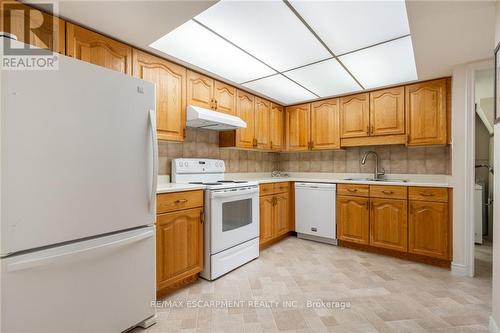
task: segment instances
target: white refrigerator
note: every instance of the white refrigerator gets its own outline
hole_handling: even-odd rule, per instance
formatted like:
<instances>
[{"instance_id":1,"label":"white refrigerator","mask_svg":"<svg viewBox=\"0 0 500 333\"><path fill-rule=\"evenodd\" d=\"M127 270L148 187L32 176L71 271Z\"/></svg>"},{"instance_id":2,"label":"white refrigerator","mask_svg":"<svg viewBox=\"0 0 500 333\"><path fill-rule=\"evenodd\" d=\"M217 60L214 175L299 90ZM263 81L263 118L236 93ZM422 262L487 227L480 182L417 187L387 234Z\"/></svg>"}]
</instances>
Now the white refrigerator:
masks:
<instances>
[{"instance_id":1,"label":"white refrigerator","mask_svg":"<svg viewBox=\"0 0 500 333\"><path fill-rule=\"evenodd\" d=\"M0 172L1 260L1 332L119 332L137 325L148 325L154 322L155 280L155 202L157 163L157 145L155 127L155 89L152 83L60 55L58 71L1 71L1 113L0 124L1 168Z\"/></svg>"}]
</instances>

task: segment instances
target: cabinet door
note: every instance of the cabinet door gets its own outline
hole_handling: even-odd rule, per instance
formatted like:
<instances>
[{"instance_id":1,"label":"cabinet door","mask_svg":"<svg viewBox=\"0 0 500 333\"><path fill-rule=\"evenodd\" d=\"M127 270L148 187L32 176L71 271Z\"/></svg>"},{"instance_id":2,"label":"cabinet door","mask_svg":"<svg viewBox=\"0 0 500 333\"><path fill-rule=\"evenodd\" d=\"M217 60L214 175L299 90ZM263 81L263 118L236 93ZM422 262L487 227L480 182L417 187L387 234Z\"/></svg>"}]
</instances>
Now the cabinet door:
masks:
<instances>
[{"instance_id":1,"label":"cabinet door","mask_svg":"<svg viewBox=\"0 0 500 333\"><path fill-rule=\"evenodd\" d=\"M448 203L416 201L410 201L409 233L409 252L411 253L449 260L449 230Z\"/></svg>"},{"instance_id":2,"label":"cabinet door","mask_svg":"<svg viewBox=\"0 0 500 333\"><path fill-rule=\"evenodd\" d=\"M187 85L186 83L187 91L187 105L193 105L209 109L214 109L215 105L213 98L214 88L214 80L211 78L195 72L187 70Z\"/></svg>"},{"instance_id":3,"label":"cabinet door","mask_svg":"<svg viewBox=\"0 0 500 333\"><path fill-rule=\"evenodd\" d=\"M262 149L271 149L270 136L270 122L271 102L268 101L259 97L255 97L255 137L257 148Z\"/></svg>"},{"instance_id":4,"label":"cabinet door","mask_svg":"<svg viewBox=\"0 0 500 333\"><path fill-rule=\"evenodd\" d=\"M284 109L282 106L272 103L271 102L270 121L270 145L272 150L278 150L276 151L282 150L283 146L283 138L284 116Z\"/></svg>"},{"instance_id":5,"label":"cabinet door","mask_svg":"<svg viewBox=\"0 0 500 333\"><path fill-rule=\"evenodd\" d=\"M312 103L311 110L311 146L313 150L328 149L335 149L340 148L340 135L339 112L339 99L331 99Z\"/></svg>"},{"instance_id":6,"label":"cabinet door","mask_svg":"<svg viewBox=\"0 0 500 333\"><path fill-rule=\"evenodd\" d=\"M2 1L0 8L0 15L2 19L2 23L1 30L15 35L19 41L41 48L48 49L61 54L65 54L65 21L51 15L38 10L35 8L16 2Z\"/></svg>"},{"instance_id":7,"label":"cabinet door","mask_svg":"<svg viewBox=\"0 0 500 333\"><path fill-rule=\"evenodd\" d=\"M337 228L338 239L363 244L369 244L369 199L361 197L337 196Z\"/></svg>"},{"instance_id":8,"label":"cabinet door","mask_svg":"<svg viewBox=\"0 0 500 333\"><path fill-rule=\"evenodd\" d=\"M186 117L186 92L184 88L186 83L186 69L178 65L169 62L163 59L138 50L134 50L133 55L133 74L137 77L155 83L156 89L156 121L157 125L158 139L180 141L184 140Z\"/></svg>"},{"instance_id":9,"label":"cabinet door","mask_svg":"<svg viewBox=\"0 0 500 333\"><path fill-rule=\"evenodd\" d=\"M274 226L274 237L281 236L289 231L289 197L287 193L283 193L275 196L274 218L273 222Z\"/></svg>"},{"instance_id":10,"label":"cabinet door","mask_svg":"<svg viewBox=\"0 0 500 333\"><path fill-rule=\"evenodd\" d=\"M96 65L131 75L132 69L132 48L125 44L73 24L67 22L66 41L67 55Z\"/></svg>"},{"instance_id":11,"label":"cabinet door","mask_svg":"<svg viewBox=\"0 0 500 333\"><path fill-rule=\"evenodd\" d=\"M263 244L269 241L273 238L274 227L273 226L274 204L274 196L264 196L260 198L260 244Z\"/></svg>"},{"instance_id":12,"label":"cabinet door","mask_svg":"<svg viewBox=\"0 0 500 333\"><path fill-rule=\"evenodd\" d=\"M341 138L364 137L369 136L369 93L363 93L361 94L353 95L340 98L340 120Z\"/></svg>"},{"instance_id":13,"label":"cabinet door","mask_svg":"<svg viewBox=\"0 0 500 333\"><path fill-rule=\"evenodd\" d=\"M303 151L308 150L310 143L310 103L306 104L291 106L286 108L286 123L285 121L286 129L286 149L290 151Z\"/></svg>"},{"instance_id":14,"label":"cabinet door","mask_svg":"<svg viewBox=\"0 0 500 333\"><path fill-rule=\"evenodd\" d=\"M157 261L157 289L159 290L169 286L185 278L198 273L203 269L203 231L202 216L203 212L202 207L170 213L162 214L157 216L157 231L156 235Z\"/></svg>"},{"instance_id":15,"label":"cabinet door","mask_svg":"<svg viewBox=\"0 0 500 333\"><path fill-rule=\"evenodd\" d=\"M404 99L404 87L396 87L394 88L370 92L370 135L382 135L405 134L405 122Z\"/></svg>"},{"instance_id":16,"label":"cabinet door","mask_svg":"<svg viewBox=\"0 0 500 333\"><path fill-rule=\"evenodd\" d=\"M237 105L236 103L237 116L247 123L247 126L248 127L236 130L236 147L249 148L257 146L254 139L255 137L255 133L254 131L255 127L254 100L254 96L248 93L238 90L237 93Z\"/></svg>"},{"instance_id":17,"label":"cabinet door","mask_svg":"<svg viewBox=\"0 0 500 333\"><path fill-rule=\"evenodd\" d=\"M447 144L447 119L446 96L446 79L426 82L405 86L407 119L406 123L408 138L408 145L420 145L443 144Z\"/></svg>"},{"instance_id":18,"label":"cabinet door","mask_svg":"<svg viewBox=\"0 0 500 333\"><path fill-rule=\"evenodd\" d=\"M407 250L407 201L405 200L386 199L372 198L370 204L371 208L370 213L370 245L383 248L406 252Z\"/></svg>"},{"instance_id":19,"label":"cabinet door","mask_svg":"<svg viewBox=\"0 0 500 333\"><path fill-rule=\"evenodd\" d=\"M214 97L215 107L216 111L232 115L236 115L236 88L221 82L215 80L214 91Z\"/></svg>"}]
</instances>

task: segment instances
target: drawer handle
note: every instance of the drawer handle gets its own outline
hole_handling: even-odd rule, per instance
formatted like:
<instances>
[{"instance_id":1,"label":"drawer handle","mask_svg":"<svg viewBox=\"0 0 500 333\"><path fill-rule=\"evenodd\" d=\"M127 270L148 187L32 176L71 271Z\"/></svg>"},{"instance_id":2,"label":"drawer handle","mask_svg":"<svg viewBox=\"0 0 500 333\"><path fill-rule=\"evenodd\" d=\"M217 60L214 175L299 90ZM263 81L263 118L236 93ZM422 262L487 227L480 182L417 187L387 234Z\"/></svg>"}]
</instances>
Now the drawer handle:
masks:
<instances>
[{"instance_id":1,"label":"drawer handle","mask_svg":"<svg viewBox=\"0 0 500 333\"><path fill-rule=\"evenodd\" d=\"M421 196L430 197L434 196L434 193L424 192L420 192L420 194Z\"/></svg>"},{"instance_id":2,"label":"drawer handle","mask_svg":"<svg viewBox=\"0 0 500 333\"><path fill-rule=\"evenodd\" d=\"M382 190L382 193L389 195L394 194L394 191L390 190Z\"/></svg>"},{"instance_id":3,"label":"drawer handle","mask_svg":"<svg viewBox=\"0 0 500 333\"><path fill-rule=\"evenodd\" d=\"M179 199L175 201L176 204L180 204L185 203L189 200L186 199Z\"/></svg>"},{"instance_id":4,"label":"drawer handle","mask_svg":"<svg viewBox=\"0 0 500 333\"><path fill-rule=\"evenodd\" d=\"M347 190L352 193L357 192L357 189L352 189L348 188Z\"/></svg>"}]
</instances>

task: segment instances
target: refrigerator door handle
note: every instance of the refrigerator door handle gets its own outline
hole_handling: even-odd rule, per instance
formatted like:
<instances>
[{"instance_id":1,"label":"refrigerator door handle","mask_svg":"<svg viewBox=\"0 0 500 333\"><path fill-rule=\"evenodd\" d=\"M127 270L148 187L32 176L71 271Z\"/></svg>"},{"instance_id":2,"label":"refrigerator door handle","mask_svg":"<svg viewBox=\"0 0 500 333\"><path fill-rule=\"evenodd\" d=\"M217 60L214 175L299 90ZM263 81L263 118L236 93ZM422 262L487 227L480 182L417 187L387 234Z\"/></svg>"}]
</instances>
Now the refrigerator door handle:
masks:
<instances>
[{"instance_id":1,"label":"refrigerator door handle","mask_svg":"<svg viewBox=\"0 0 500 333\"><path fill-rule=\"evenodd\" d=\"M149 121L151 129L152 152L153 156L152 184L151 193L149 200L150 209L154 214L155 206L155 202L157 187L158 160L158 147L156 127L156 115L155 110L149 109Z\"/></svg>"},{"instance_id":2,"label":"refrigerator door handle","mask_svg":"<svg viewBox=\"0 0 500 333\"><path fill-rule=\"evenodd\" d=\"M76 256L88 254L88 252L106 248L106 249L120 247L146 239L154 236L154 230L149 230L147 231L130 237L92 246L52 255L42 256L38 258L32 258L10 263L7 266L7 271L11 272L14 271L18 271L49 264L57 260L66 259L74 260Z\"/></svg>"}]
</instances>

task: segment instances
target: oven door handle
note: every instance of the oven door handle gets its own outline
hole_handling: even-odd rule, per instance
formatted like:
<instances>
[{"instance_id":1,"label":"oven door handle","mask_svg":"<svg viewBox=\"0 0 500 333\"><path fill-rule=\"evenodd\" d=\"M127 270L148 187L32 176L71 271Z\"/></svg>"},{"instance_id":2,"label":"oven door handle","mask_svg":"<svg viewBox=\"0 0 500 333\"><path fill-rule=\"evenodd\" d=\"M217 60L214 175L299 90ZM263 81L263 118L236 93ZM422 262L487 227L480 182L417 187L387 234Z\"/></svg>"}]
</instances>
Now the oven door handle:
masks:
<instances>
[{"instance_id":1,"label":"oven door handle","mask_svg":"<svg viewBox=\"0 0 500 333\"><path fill-rule=\"evenodd\" d=\"M230 191L212 192L211 194L211 198L221 198L235 196L247 195L252 194L259 193L259 189L258 188L254 188L252 189L238 190L234 191Z\"/></svg>"}]
</instances>

